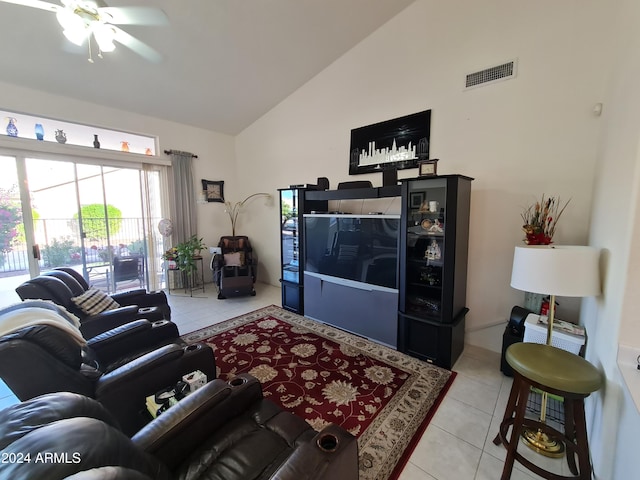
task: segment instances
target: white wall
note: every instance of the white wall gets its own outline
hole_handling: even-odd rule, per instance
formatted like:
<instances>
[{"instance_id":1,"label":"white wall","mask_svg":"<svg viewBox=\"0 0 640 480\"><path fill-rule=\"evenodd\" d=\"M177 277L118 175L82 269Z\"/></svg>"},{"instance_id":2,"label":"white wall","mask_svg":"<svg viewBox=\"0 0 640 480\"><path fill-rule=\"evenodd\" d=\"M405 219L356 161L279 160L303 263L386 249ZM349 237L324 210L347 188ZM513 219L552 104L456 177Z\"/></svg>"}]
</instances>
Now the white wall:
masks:
<instances>
[{"instance_id":1,"label":"white wall","mask_svg":"<svg viewBox=\"0 0 640 480\"><path fill-rule=\"evenodd\" d=\"M616 365L618 342L640 348L640 330L637 319L639 302L638 287L640 276L638 268L640 243L637 205L640 182L640 91L636 79L640 74L640 33L637 27L640 22L640 4L633 0L616 1L616 15L613 25L611 58L613 62L603 116L604 125L593 205L593 221L589 243L602 249L603 294L599 299L585 301L581 317L590 334L587 359L600 368L606 376L605 388L589 398L587 412L591 451L596 474L598 479L625 479L636 478L640 469L640 458L637 453L637 434L640 429L640 416Z\"/></svg>"},{"instance_id":2,"label":"white wall","mask_svg":"<svg viewBox=\"0 0 640 480\"><path fill-rule=\"evenodd\" d=\"M189 151L198 155L198 159L194 159L193 165L195 188L200 189L200 179L225 180L225 192L237 189L234 139L230 136L154 118L138 115L25 88L0 82L0 90L2 94L0 108L7 110L115 129L146 134L159 137L159 155L164 157L163 150L170 149ZM198 235L202 237L207 245L216 246L220 236L230 234L231 225L221 203L210 203L198 205Z\"/></svg>"},{"instance_id":3,"label":"white wall","mask_svg":"<svg viewBox=\"0 0 640 480\"><path fill-rule=\"evenodd\" d=\"M640 346L635 287L640 281L637 270L640 242L635 208L639 183L640 91L635 83L640 74L640 32L640 6L635 1L577 0L527 2L523 0L460 0L445 2L419 0L235 138L0 83L2 108L160 136L160 149L189 150L199 155L193 179L225 180L225 197L234 202L261 190L277 195L277 189L295 183L314 183L318 176L328 176L334 189L338 182L363 178L381 184L379 176L348 177L349 132L352 128L426 109L432 108L432 157L441 159L439 172L473 175L468 301L468 341L496 350L500 348L501 328L481 329L497 320L505 320L512 306L524 296L508 287L514 245L521 243L520 208L543 193L572 199L555 236L557 243L593 244L603 249L604 292L601 298L585 300L581 317L590 334L587 358L606 373L607 387L588 400L588 423L595 473L600 480L634 478L640 466L635 447L640 418L621 379L615 361L618 339ZM250 235L261 260L260 280L279 285L278 202L258 199L240 214L238 233ZM464 74L515 58L519 60L518 78L463 93ZM230 232L230 224L219 203L198 206L200 233L208 244L215 244L219 236ZM591 110L596 102L604 102L603 117L595 117ZM572 307L566 316L577 315Z\"/></svg>"},{"instance_id":4,"label":"white wall","mask_svg":"<svg viewBox=\"0 0 640 480\"><path fill-rule=\"evenodd\" d=\"M379 175L348 177L349 135L352 128L432 108L431 158L440 158L438 173L459 173L474 177L472 199L467 328L467 341L497 350L501 347L501 326L483 332L484 327L506 319L513 305L521 302L524 294L509 287L513 248L522 241L520 210L544 193L572 200L560 223L555 242L585 244L589 230L595 166L601 119L592 114L593 105L602 101L606 78L606 47L600 42L601 22L607 14L604 0L579 1L461 0L450 2L418 0L263 117L237 136L236 148L239 171L247 174L244 185L246 192L265 190L275 193L277 188L299 183L315 183L317 176L328 176L334 189L341 180L371 179L375 186L383 182ZM264 264L262 280L278 284L277 206L267 215L257 215L245 224L246 233L253 237ZM519 66L518 78L464 92L465 74L517 58ZM576 306L568 310L560 299L568 319L577 319ZM415 176L417 172L411 169L400 176Z\"/></svg>"}]
</instances>

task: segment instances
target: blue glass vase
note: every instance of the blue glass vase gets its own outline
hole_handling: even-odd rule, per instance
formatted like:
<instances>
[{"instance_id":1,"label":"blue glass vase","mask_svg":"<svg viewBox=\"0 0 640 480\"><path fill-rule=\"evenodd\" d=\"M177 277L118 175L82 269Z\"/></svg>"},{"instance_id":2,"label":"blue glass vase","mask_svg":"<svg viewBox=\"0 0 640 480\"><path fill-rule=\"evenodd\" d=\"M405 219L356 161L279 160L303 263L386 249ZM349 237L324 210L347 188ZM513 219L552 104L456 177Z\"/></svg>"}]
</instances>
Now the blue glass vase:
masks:
<instances>
[{"instance_id":1,"label":"blue glass vase","mask_svg":"<svg viewBox=\"0 0 640 480\"><path fill-rule=\"evenodd\" d=\"M18 130L15 124L16 120L15 118L11 117L10 116L9 121L9 122L6 128L7 135L13 137L17 137L18 135Z\"/></svg>"},{"instance_id":2,"label":"blue glass vase","mask_svg":"<svg viewBox=\"0 0 640 480\"><path fill-rule=\"evenodd\" d=\"M42 141L44 138L44 130L42 124L36 123L35 126L35 133L37 140Z\"/></svg>"}]
</instances>

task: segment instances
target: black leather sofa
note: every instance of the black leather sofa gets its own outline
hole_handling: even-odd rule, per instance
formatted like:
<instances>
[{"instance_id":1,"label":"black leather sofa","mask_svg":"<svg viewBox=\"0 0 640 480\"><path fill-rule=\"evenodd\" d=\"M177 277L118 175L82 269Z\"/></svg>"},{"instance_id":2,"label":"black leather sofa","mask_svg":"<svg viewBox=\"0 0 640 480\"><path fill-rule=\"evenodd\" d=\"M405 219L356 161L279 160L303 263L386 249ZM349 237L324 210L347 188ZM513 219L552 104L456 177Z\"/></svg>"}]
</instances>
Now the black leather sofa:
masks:
<instances>
[{"instance_id":1,"label":"black leather sofa","mask_svg":"<svg viewBox=\"0 0 640 480\"><path fill-rule=\"evenodd\" d=\"M71 269L55 269L24 282L15 289L22 300L33 299L49 300L61 306L78 317L81 322L80 329L85 337L89 338L134 320L143 319L152 321L161 320L170 320L170 308L164 292L154 292L148 293L143 288L108 296L119 304L119 308L114 309L95 314L88 314L76 305L72 299L85 293L90 288L81 275Z\"/></svg>"},{"instance_id":2,"label":"black leather sofa","mask_svg":"<svg viewBox=\"0 0 640 480\"><path fill-rule=\"evenodd\" d=\"M55 325L41 320L34 315L25 326L13 328L0 337L0 377L20 400L26 400L46 393L68 391L82 394L99 400L120 420L123 430L128 433L134 432L148 421L145 413L145 398L178 381L184 375L200 369L210 380L216 377L214 353L210 347L204 344L188 345L174 338L178 333L174 324L165 320L154 322L139 320L131 322L91 338L86 341ZM8 313L19 311L31 313L43 309L59 311L58 306L42 301L26 301L0 311L0 319L5 319ZM34 305L37 309L26 310Z\"/></svg>"},{"instance_id":3,"label":"black leather sofa","mask_svg":"<svg viewBox=\"0 0 640 480\"><path fill-rule=\"evenodd\" d=\"M111 294L110 296L122 306L137 305L140 307L157 307L160 311L164 319L170 320L171 316L171 309L168 303L166 294L162 291L155 291L149 292L143 288L139 288ZM50 275L63 280L76 296L77 295L89 289L90 285L87 281L79 272L72 268L66 267L57 267L52 270L44 273L43 275ZM74 279L81 288L79 291L75 283L69 281L67 277L56 272L63 272Z\"/></svg>"},{"instance_id":4,"label":"black leather sofa","mask_svg":"<svg viewBox=\"0 0 640 480\"><path fill-rule=\"evenodd\" d=\"M356 480L358 476L358 451L356 438L333 424L317 433L302 419L282 410L270 401L263 399L259 381L248 375L244 374L229 382L214 380L170 408L130 438L120 432L114 419L97 402L70 393L47 395L0 411L0 445L3 455L17 461L0 464L0 478L57 480L66 478L75 480L122 479L248 480L259 479L302 480ZM35 462L44 451L57 456L57 462Z\"/></svg>"}]
</instances>

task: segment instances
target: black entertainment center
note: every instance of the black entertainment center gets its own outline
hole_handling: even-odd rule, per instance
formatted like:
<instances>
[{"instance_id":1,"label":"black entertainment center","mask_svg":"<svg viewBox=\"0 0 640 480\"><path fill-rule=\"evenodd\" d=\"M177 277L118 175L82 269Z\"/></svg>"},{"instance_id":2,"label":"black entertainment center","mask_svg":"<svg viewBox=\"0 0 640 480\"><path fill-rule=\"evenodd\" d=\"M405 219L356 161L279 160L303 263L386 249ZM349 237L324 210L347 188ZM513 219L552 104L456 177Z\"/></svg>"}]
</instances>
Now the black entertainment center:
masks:
<instances>
[{"instance_id":1,"label":"black entertainment center","mask_svg":"<svg viewBox=\"0 0 640 480\"><path fill-rule=\"evenodd\" d=\"M291 198L295 198L296 209L289 221L290 227L282 231L282 295L283 307L295 312L369 338L445 368L451 368L462 351L464 343L467 259L471 178L459 175L445 175L401 180L399 185L371 188L355 188L327 191L298 188L281 190L281 206L291 214ZM401 197L400 214L328 212L331 200L379 199Z\"/></svg>"}]
</instances>

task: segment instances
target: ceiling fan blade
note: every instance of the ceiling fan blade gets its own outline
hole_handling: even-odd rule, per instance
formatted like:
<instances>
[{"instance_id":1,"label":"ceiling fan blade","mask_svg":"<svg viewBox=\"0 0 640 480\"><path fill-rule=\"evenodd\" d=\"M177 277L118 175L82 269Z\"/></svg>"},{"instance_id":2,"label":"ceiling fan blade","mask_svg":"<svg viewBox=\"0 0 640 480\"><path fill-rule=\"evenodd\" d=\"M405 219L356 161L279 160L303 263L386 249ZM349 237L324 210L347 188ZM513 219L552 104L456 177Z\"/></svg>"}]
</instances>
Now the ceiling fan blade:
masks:
<instances>
[{"instance_id":1,"label":"ceiling fan blade","mask_svg":"<svg viewBox=\"0 0 640 480\"><path fill-rule=\"evenodd\" d=\"M161 9L152 7L106 7L98 9L99 13L109 15L110 19L104 18L107 23L121 25L138 25L161 26L169 25L169 21L167 16Z\"/></svg>"},{"instance_id":2,"label":"ceiling fan blade","mask_svg":"<svg viewBox=\"0 0 640 480\"><path fill-rule=\"evenodd\" d=\"M48 11L54 12L54 13L58 11L58 9L63 8L59 5L50 3L39 0L0 0L0 2L14 4L23 6L36 8Z\"/></svg>"},{"instance_id":3,"label":"ceiling fan blade","mask_svg":"<svg viewBox=\"0 0 640 480\"><path fill-rule=\"evenodd\" d=\"M113 39L129 48L136 53L149 61L153 63L158 63L162 61L162 55L151 47L143 42L132 36L123 30L115 26L110 27L114 29L115 35Z\"/></svg>"}]
</instances>

